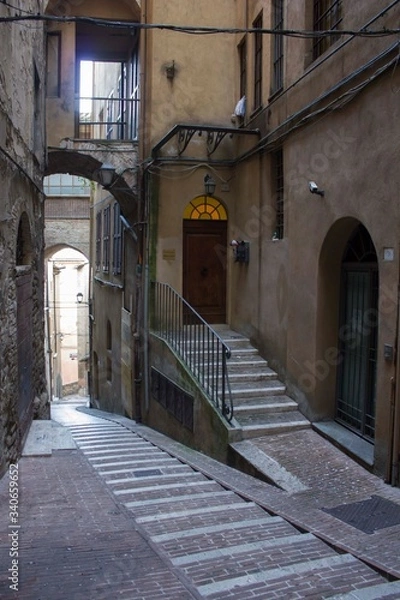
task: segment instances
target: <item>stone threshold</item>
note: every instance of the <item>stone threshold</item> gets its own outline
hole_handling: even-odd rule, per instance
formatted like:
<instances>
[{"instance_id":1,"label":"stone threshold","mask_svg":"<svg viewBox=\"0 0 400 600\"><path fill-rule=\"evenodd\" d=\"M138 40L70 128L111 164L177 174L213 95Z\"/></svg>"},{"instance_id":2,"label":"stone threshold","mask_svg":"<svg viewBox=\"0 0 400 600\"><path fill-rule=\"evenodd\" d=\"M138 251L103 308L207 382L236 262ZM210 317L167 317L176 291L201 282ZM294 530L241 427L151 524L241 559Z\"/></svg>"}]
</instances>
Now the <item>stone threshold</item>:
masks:
<instances>
[{"instance_id":1,"label":"stone threshold","mask_svg":"<svg viewBox=\"0 0 400 600\"><path fill-rule=\"evenodd\" d=\"M374 464L374 445L359 436L340 424L332 420L330 421L312 422L312 428L335 445L366 467L370 469Z\"/></svg>"}]
</instances>

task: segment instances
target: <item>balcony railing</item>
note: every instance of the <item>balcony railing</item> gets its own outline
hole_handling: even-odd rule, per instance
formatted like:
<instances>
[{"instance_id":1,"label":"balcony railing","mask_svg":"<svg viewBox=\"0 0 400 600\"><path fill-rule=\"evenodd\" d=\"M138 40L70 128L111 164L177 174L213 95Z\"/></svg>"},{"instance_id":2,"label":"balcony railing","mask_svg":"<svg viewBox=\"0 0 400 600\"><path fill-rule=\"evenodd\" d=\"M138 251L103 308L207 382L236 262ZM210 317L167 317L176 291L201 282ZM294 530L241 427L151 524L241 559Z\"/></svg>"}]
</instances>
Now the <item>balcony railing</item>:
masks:
<instances>
[{"instance_id":1,"label":"balcony railing","mask_svg":"<svg viewBox=\"0 0 400 600\"><path fill-rule=\"evenodd\" d=\"M77 99L77 130L76 135L78 139L126 140L136 140L138 131L139 107L139 100L131 98L89 97L81 97Z\"/></svg>"},{"instance_id":2,"label":"balcony railing","mask_svg":"<svg viewBox=\"0 0 400 600\"><path fill-rule=\"evenodd\" d=\"M227 360L232 356L229 348L217 333L171 286L157 282L153 282L154 310L152 328L155 334L164 339L186 364L204 391L222 415L230 422L233 416L233 405L227 367Z\"/></svg>"}]
</instances>

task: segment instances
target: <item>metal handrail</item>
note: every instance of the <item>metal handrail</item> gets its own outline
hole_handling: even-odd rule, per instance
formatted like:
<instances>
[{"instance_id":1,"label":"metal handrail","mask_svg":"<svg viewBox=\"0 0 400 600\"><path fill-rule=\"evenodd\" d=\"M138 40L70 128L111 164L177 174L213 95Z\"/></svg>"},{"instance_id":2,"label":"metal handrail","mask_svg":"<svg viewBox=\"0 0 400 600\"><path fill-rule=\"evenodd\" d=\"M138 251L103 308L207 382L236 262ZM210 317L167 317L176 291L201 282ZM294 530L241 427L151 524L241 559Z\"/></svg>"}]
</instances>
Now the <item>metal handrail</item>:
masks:
<instances>
[{"instance_id":1,"label":"metal handrail","mask_svg":"<svg viewBox=\"0 0 400 600\"><path fill-rule=\"evenodd\" d=\"M95 139L126 140L137 139L139 119L139 98L87 96L89 97L76 97L77 130L76 134L79 139Z\"/></svg>"},{"instance_id":2,"label":"metal handrail","mask_svg":"<svg viewBox=\"0 0 400 600\"><path fill-rule=\"evenodd\" d=\"M202 388L216 407L229 423L233 417L233 403L227 368L227 361L231 355L231 350L217 333L190 305L187 301L183 298L168 284L157 282L152 282L154 307L153 313L152 328L154 333L165 340L172 348L185 362Z\"/></svg>"}]
</instances>

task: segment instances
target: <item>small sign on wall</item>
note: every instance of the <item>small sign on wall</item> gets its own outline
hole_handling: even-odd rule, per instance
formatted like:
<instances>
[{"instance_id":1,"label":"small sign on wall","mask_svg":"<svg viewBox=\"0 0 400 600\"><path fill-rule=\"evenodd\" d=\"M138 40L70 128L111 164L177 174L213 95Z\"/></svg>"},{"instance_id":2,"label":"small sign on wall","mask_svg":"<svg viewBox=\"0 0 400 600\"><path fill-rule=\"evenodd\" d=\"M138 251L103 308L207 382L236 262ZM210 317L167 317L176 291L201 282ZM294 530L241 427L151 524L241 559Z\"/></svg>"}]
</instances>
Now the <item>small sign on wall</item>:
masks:
<instances>
[{"instance_id":1,"label":"small sign on wall","mask_svg":"<svg viewBox=\"0 0 400 600\"><path fill-rule=\"evenodd\" d=\"M163 260L170 261L175 261L176 257L176 250L174 249L164 249L162 253L162 256Z\"/></svg>"},{"instance_id":2,"label":"small sign on wall","mask_svg":"<svg viewBox=\"0 0 400 600\"><path fill-rule=\"evenodd\" d=\"M383 255L384 262L385 261L391 262L394 261L394 248L384 248Z\"/></svg>"}]
</instances>

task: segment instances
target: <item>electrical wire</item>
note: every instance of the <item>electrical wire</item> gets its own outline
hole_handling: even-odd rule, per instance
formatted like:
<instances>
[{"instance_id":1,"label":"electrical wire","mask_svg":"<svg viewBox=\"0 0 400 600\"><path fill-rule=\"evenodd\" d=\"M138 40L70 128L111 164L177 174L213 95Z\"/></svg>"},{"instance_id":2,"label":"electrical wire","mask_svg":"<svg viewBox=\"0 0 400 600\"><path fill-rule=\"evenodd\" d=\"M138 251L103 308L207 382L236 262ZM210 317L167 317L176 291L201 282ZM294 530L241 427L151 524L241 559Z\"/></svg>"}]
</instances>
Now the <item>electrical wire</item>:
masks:
<instances>
[{"instance_id":1,"label":"electrical wire","mask_svg":"<svg viewBox=\"0 0 400 600\"><path fill-rule=\"evenodd\" d=\"M385 28L374 30L363 28L359 30L344 29L324 30L321 31L267 28L231 28L204 26L181 26L163 23L147 23L123 21L80 16L60 17L52 15L35 15L29 14L27 15L4 17L0 17L0 23L7 23L29 21L38 21L64 23L83 23L106 27L140 30L162 30L195 35L236 34L257 34L303 38L317 38L335 36L339 35L343 36L360 37L386 37L400 34L400 28L389 29Z\"/></svg>"}]
</instances>

